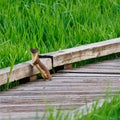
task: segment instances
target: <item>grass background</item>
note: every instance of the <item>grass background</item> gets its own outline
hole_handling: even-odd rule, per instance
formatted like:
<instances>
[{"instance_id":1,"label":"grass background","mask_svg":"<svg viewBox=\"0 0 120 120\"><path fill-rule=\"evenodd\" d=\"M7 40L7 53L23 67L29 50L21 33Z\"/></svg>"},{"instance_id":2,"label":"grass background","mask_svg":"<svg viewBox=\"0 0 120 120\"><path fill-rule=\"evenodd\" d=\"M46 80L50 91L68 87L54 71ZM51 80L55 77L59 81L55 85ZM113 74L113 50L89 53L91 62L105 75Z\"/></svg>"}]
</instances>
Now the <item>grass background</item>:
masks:
<instances>
[{"instance_id":1,"label":"grass background","mask_svg":"<svg viewBox=\"0 0 120 120\"><path fill-rule=\"evenodd\" d=\"M120 36L120 0L97 0L99 1L93 0L68 0L70 1L64 0L0 0L0 69L12 65L14 60L14 64L25 61L31 59L30 54L30 47L38 47L41 53L45 53L50 51L54 51L62 49L81 45L95 42L118 37Z\"/></svg>"}]
</instances>

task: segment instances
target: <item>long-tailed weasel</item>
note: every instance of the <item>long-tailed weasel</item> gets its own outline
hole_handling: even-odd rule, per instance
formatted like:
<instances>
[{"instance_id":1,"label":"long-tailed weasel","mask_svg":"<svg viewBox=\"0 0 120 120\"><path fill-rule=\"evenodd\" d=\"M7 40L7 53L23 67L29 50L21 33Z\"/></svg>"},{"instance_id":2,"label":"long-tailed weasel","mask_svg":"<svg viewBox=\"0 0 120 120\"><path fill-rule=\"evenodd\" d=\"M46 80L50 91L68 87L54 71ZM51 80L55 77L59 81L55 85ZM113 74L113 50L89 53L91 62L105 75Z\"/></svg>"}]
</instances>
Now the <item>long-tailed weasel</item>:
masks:
<instances>
[{"instance_id":1,"label":"long-tailed weasel","mask_svg":"<svg viewBox=\"0 0 120 120\"><path fill-rule=\"evenodd\" d=\"M36 48L32 48L30 49L32 57L32 61L33 65L35 65L40 72L43 78L46 79L50 80L52 76L51 75L49 71L45 65L41 62L38 56L38 49Z\"/></svg>"}]
</instances>

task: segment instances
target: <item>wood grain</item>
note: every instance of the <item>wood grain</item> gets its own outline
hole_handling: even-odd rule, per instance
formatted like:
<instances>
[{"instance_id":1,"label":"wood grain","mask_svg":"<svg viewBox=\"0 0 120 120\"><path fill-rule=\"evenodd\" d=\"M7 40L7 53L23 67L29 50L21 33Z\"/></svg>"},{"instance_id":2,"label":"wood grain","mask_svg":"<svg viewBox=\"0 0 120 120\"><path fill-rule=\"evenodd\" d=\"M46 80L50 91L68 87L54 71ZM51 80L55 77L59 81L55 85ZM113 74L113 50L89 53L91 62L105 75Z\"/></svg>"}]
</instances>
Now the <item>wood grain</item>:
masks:
<instances>
[{"instance_id":1,"label":"wood grain","mask_svg":"<svg viewBox=\"0 0 120 120\"><path fill-rule=\"evenodd\" d=\"M120 38L116 38L116 39L107 40L102 42L95 43L81 46L68 49L62 50L56 52L48 53L47 55L53 56L53 67L55 67L63 65L72 63L80 61L89 59L94 58L100 57L102 56L109 55L111 54L120 52Z\"/></svg>"},{"instance_id":2,"label":"wood grain","mask_svg":"<svg viewBox=\"0 0 120 120\"><path fill-rule=\"evenodd\" d=\"M10 82L11 82L24 78L29 77L35 74L37 74L40 72L34 67L32 67L30 63L32 63L32 61L28 61L26 62L25 62L18 64L14 66L11 75L10 72L10 67L5 68L0 70L0 85L2 85L6 83L7 83L8 78L10 78ZM50 58L41 58L41 61L46 65L49 70L52 69L52 65L51 60Z\"/></svg>"}]
</instances>

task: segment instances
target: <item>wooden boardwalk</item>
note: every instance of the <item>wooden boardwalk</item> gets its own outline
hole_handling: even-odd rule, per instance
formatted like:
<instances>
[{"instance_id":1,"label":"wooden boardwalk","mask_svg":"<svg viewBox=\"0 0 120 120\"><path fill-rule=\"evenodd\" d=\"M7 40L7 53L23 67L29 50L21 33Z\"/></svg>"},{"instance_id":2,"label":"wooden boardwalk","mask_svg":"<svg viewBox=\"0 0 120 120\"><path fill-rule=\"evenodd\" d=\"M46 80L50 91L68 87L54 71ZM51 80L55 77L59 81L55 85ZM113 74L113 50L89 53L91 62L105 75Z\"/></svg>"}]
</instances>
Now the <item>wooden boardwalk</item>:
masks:
<instances>
[{"instance_id":1,"label":"wooden boardwalk","mask_svg":"<svg viewBox=\"0 0 120 120\"><path fill-rule=\"evenodd\" d=\"M116 92L120 90L120 59L114 59L116 60L111 60L97 63L84 66L79 68L67 70L62 70L57 73L53 75L53 77L51 81L44 81L40 79L36 81L27 83L14 88L9 90L9 91L0 92L0 120L19 120L34 119L36 116L36 112L40 118L46 110L50 107L54 107L59 109L68 110L73 110L78 108L82 106L87 102L91 102L98 99L103 98L104 98L107 90L109 91L111 96L113 96Z\"/></svg>"}]
</instances>

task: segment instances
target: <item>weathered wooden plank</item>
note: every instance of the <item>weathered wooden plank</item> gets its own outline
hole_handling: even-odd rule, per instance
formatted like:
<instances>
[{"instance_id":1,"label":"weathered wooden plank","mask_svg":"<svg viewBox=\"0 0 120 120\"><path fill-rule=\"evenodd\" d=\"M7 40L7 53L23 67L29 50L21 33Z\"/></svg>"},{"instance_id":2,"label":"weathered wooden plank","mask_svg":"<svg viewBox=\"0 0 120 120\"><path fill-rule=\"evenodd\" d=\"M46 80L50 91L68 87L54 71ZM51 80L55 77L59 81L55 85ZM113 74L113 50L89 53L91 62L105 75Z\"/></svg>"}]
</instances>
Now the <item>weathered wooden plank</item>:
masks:
<instances>
[{"instance_id":1,"label":"weathered wooden plank","mask_svg":"<svg viewBox=\"0 0 120 120\"><path fill-rule=\"evenodd\" d=\"M70 78L66 77L58 78L59 77L52 79L54 80L46 82L44 81L38 81L29 83L29 85L26 84L21 86L22 87L16 87L16 88L9 91L9 93L13 92L14 94L14 91L20 91L20 92L24 91L28 91L32 92L31 90L35 91L39 91L39 94L42 93L47 90L49 91L51 90L56 91L62 89L62 91L66 89L67 90L68 88L68 90L73 88L74 90L77 89L92 89L92 86L94 90L97 86L97 90L100 86L107 88L107 87L112 88L114 88L118 86L119 88L120 84L120 80L119 77L108 77L110 76L106 77L98 77L100 76L96 77L76 77L72 76L74 77L68 77ZM29 92L28 94L30 94Z\"/></svg>"},{"instance_id":2,"label":"weathered wooden plank","mask_svg":"<svg viewBox=\"0 0 120 120\"><path fill-rule=\"evenodd\" d=\"M100 66L104 66L107 67L105 66L114 67L118 67L116 66L120 67L120 63L114 62L116 63L104 63L98 64L98 66L102 65ZM95 65L97 66L96 63Z\"/></svg>"},{"instance_id":3,"label":"weathered wooden plank","mask_svg":"<svg viewBox=\"0 0 120 120\"><path fill-rule=\"evenodd\" d=\"M57 81L58 82L63 82L63 81L67 82L68 79L69 83L71 81L72 82L73 81L74 83L74 80L77 80L80 78L80 81L78 82L81 82L85 80L88 80L89 82L90 79L97 80L97 79L102 81L103 79L103 81L106 80L114 80L114 77L116 81L117 80L119 79L119 74L117 77L116 74L114 75L115 74L108 75L110 74L105 75L107 74L104 75L103 73L101 77L100 75L102 74L97 74L97 77L95 73L95 75L92 74L92 76L89 76L90 72L89 74L86 73L82 74L84 73L79 74L81 73L78 73L74 74L76 73L73 74L74 73L69 73L68 74L72 74L71 75L70 77L66 75L66 76L64 75L67 74L68 73L60 73L59 74L57 73L55 74L53 74L53 80ZM75 77L76 74L77 74L77 76ZM86 77L83 76L86 75ZM63 74L63 76L61 75ZM111 76L113 75L115 76ZM72 78L73 80L71 80ZM60 80L62 81L59 81Z\"/></svg>"},{"instance_id":4,"label":"weathered wooden plank","mask_svg":"<svg viewBox=\"0 0 120 120\"><path fill-rule=\"evenodd\" d=\"M62 74L56 73L58 74L54 74L53 77L120 77L120 74L106 74L100 73L102 74L95 73L97 74L93 73L89 74L90 73L71 73L73 74L69 73L60 73Z\"/></svg>"},{"instance_id":5,"label":"weathered wooden plank","mask_svg":"<svg viewBox=\"0 0 120 120\"><path fill-rule=\"evenodd\" d=\"M96 89L100 90L101 89L105 89L106 91L107 88L112 89L118 89L120 87L120 83L119 82L113 83L108 83L110 82L106 83L100 84L100 81L99 83L92 85L92 83L90 84L84 84L78 85L72 84L74 85L71 84L67 85L65 89L65 85L61 85L61 87L59 86L55 86L57 87L52 86L46 87L48 86L42 87L35 87L29 88L31 87L27 88L22 88L15 91L19 91L22 95L22 91L31 91L30 95L31 94L35 92L33 91L40 91L40 90L42 91L37 94L42 94L44 92L49 90L50 91L56 91L54 90L58 91L73 90L73 91L78 90L86 89L87 90L91 89L92 90ZM67 86L71 86L71 90L70 87ZM12 92L14 93L13 90ZM62 88L63 86L63 90Z\"/></svg>"},{"instance_id":6,"label":"weathered wooden plank","mask_svg":"<svg viewBox=\"0 0 120 120\"><path fill-rule=\"evenodd\" d=\"M97 73L102 74L120 74L120 69L109 69L111 68L107 69L103 68L104 69L100 68L102 69L96 68L79 68L75 69L68 70L58 71L61 73L95 73L99 74Z\"/></svg>"},{"instance_id":7,"label":"weathered wooden plank","mask_svg":"<svg viewBox=\"0 0 120 120\"><path fill-rule=\"evenodd\" d=\"M89 66L84 66L85 69L86 68L91 68L89 69L93 68L104 69L113 69L120 70L120 65L113 66L111 65L92 65L94 66L91 65ZM79 68L83 68L83 67L81 67Z\"/></svg>"},{"instance_id":8,"label":"weathered wooden plank","mask_svg":"<svg viewBox=\"0 0 120 120\"><path fill-rule=\"evenodd\" d=\"M101 77L80 77L82 76L78 77L74 77L75 76L71 77L56 77L51 80L53 81L43 81L39 80L35 82L29 82L29 84L24 84L19 87L16 87L8 91L10 92L27 90L28 87L28 90L33 88L36 89L34 88L38 89L37 88L43 89L42 88L45 90L47 88L60 87L63 88L61 87L77 86L81 86L79 87L86 85L93 86L98 84L99 86L102 85L104 86L107 85L105 86L109 85L107 86L114 85L118 85L120 84L120 80L119 76L117 77L108 77L110 76L104 77L105 76ZM4 93L3 91L1 94Z\"/></svg>"},{"instance_id":9,"label":"weathered wooden plank","mask_svg":"<svg viewBox=\"0 0 120 120\"><path fill-rule=\"evenodd\" d=\"M101 77L94 75L97 77L92 76L86 77L81 76L77 77L74 77L75 73L72 78L72 74L74 73L68 73L71 74L71 77L70 77L66 75L67 76L63 78L62 76L61 78L62 74L66 74L64 73L60 73L58 74L59 73L53 74L53 76L52 81L46 81L48 82L44 81L43 82L40 78L39 80L40 82L37 83L37 81L33 83L31 82L29 85L33 85L31 84L38 85L49 85L47 86L52 85L57 85L55 84L59 85L60 83L64 83L62 84L67 83L79 83L83 82L81 83L88 82L104 82L108 81L106 82L110 81L110 82L114 81L115 82L120 81L120 80L119 76L112 76L112 73L110 77L109 74L106 76L101 76ZM20 87L28 85L26 83L25 85L23 85ZM79 74L79 75L81 74L77 73L75 74Z\"/></svg>"},{"instance_id":10,"label":"weathered wooden plank","mask_svg":"<svg viewBox=\"0 0 120 120\"><path fill-rule=\"evenodd\" d=\"M22 104L16 105L18 104L14 105L7 105L9 106L2 105L0 108L1 110L2 108L2 113L7 113L8 112L9 113L14 112L18 113L19 112L29 112L27 113L31 112L38 111L42 112L48 110L48 108L52 108L64 110L72 110L78 108L79 105L79 107L85 105L85 102L80 102L82 103L64 103L66 104L62 103L52 104L46 105L48 104L37 104L39 105L35 104L25 105L27 104L20 105ZM89 101L87 102L91 102L93 101Z\"/></svg>"},{"instance_id":11,"label":"weathered wooden plank","mask_svg":"<svg viewBox=\"0 0 120 120\"><path fill-rule=\"evenodd\" d=\"M36 98L41 98L39 97L48 98L46 97L50 98L52 97L55 99L57 98L55 98L53 97L58 97L56 96L62 97L60 96L64 97L77 95L84 96L82 95L86 96L87 94L91 95L98 94L100 95L106 93L107 90L109 93L114 93L120 90L119 87L115 87L111 88L111 86L109 89L109 87L105 89L104 87L100 89L101 88L96 89L98 88L92 89L92 86L90 90L90 88L85 90L81 89L75 90L77 89L74 89L70 91L68 88L68 90L64 90L60 91L62 90L55 91L57 92L50 90L52 91L39 92L38 94L36 91L28 92L21 92L20 94L17 92L12 93L6 94L1 95L1 101L3 98L6 99L8 98L9 99L13 97L14 98L19 98L17 97L25 98L29 98L30 95L32 99L32 95L33 96Z\"/></svg>"},{"instance_id":12,"label":"weathered wooden plank","mask_svg":"<svg viewBox=\"0 0 120 120\"><path fill-rule=\"evenodd\" d=\"M8 78L10 78L10 82L14 82L13 81L28 77L29 77L35 74L39 73L39 71L34 67L32 67L30 63L32 62L30 61L26 62L24 62L16 65L14 66L11 74L10 73L10 67L6 68L0 70L0 85L2 85L6 83L7 83ZM41 61L46 65L48 69L52 69L52 63L50 58L41 58Z\"/></svg>"},{"instance_id":13,"label":"weathered wooden plank","mask_svg":"<svg viewBox=\"0 0 120 120\"><path fill-rule=\"evenodd\" d=\"M7 107L9 105L15 105L13 106L21 104L24 105L24 104L29 106L29 104L34 104L32 103L39 104L48 104L46 105L52 104L56 104L65 103L63 104L70 103L78 103L82 102L83 103L87 101L92 101L97 100L101 98L103 98L107 95L104 93L100 93L102 94L96 94L76 95L72 94L74 95L61 95L49 96L48 94L48 97L46 96L45 95L40 97L36 96L32 95L34 96L29 96L25 97L24 95L23 97L15 96L17 97L13 96L13 98L10 96L2 96L1 100L0 101L0 109L1 109L1 105L3 105ZM115 92L114 94L112 93L109 94L111 97L115 95ZM3 110L0 110L1 113L2 111Z\"/></svg>"},{"instance_id":14,"label":"weathered wooden plank","mask_svg":"<svg viewBox=\"0 0 120 120\"><path fill-rule=\"evenodd\" d=\"M82 68L97 68L100 69L98 68L103 69L105 68L106 69L113 68L119 70L120 68L120 58L112 60L107 60L100 62L90 64L83 66L79 67ZM119 62L118 63L118 61L119 61Z\"/></svg>"},{"instance_id":15,"label":"weathered wooden plank","mask_svg":"<svg viewBox=\"0 0 120 120\"><path fill-rule=\"evenodd\" d=\"M120 74L120 63L117 62L120 61L120 59L116 59L118 60L109 60L101 62L95 63L96 64L91 64L79 67L80 68L76 68L66 69L58 71L58 73L91 73L106 74L104 73L109 74Z\"/></svg>"},{"instance_id":16,"label":"weathered wooden plank","mask_svg":"<svg viewBox=\"0 0 120 120\"><path fill-rule=\"evenodd\" d=\"M93 86L98 84L101 85L105 84L104 85L110 84L119 85L120 81L119 77L118 80L110 79L108 78L103 80L99 79L94 79L93 81L91 77L91 79L83 79L79 81L80 80L76 80L74 77L73 81L69 79L65 79L64 81L60 79L59 80L58 80L57 79L55 83L51 83L47 85L43 84L39 85L41 84L36 85L36 83L33 87L32 85L28 86L24 87L26 86L22 86L18 88L14 88L11 90L19 91L17 90L22 90L22 89L31 87L36 88L41 87L39 88L44 88L44 90L47 86L48 88L51 87L63 87L72 86L76 86L91 85ZM60 82L58 81L60 80L62 81Z\"/></svg>"},{"instance_id":17,"label":"weathered wooden plank","mask_svg":"<svg viewBox=\"0 0 120 120\"><path fill-rule=\"evenodd\" d=\"M116 88L120 87L120 82L110 83L111 82L101 83L100 82L96 83L90 82L92 83L87 84L83 83L79 83L73 84L75 83L71 84L63 85L59 86L61 85L57 86L58 85L54 86L45 86L41 87L37 86L38 87L34 87L30 88L32 87L22 88L15 91L22 91L20 92L25 91L38 91L36 90L40 91L40 93L44 91L48 91L46 90L52 91L54 91L57 90L55 91L59 90L63 91L68 89L69 91L71 86L71 90L73 90L77 89L75 90L79 89L78 90L87 88L85 89L89 90L87 89L91 89L94 88L92 89L98 88L98 89L102 87L107 88ZM13 90L12 92L14 92ZM77 84L79 85L76 85Z\"/></svg>"},{"instance_id":18,"label":"weathered wooden plank","mask_svg":"<svg viewBox=\"0 0 120 120\"><path fill-rule=\"evenodd\" d=\"M109 81L104 83L100 83L102 82L95 83L91 82L92 83L78 83L64 84L64 85L62 84L54 86L45 86L41 87L43 86L39 86L33 87L35 86L31 87L32 86L28 87L21 88L15 91L20 91L18 92L22 93L22 91L31 91L32 94L32 91L39 91L39 94L44 92L46 91L50 91L48 92L53 91L62 91L69 90L67 91L71 90L73 91L78 90L82 90L83 92L84 88L86 90L93 90L95 89L100 90L100 88L102 89L113 88L111 89L119 88L120 86L120 81L118 82L113 83L115 82L110 83ZM15 89L14 90L9 92L9 94L12 93L14 93Z\"/></svg>"},{"instance_id":19,"label":"weathered wooden plank","mask_svg":"<svg viewBox=\"0 0 120 120\"><path fill-rule=\"evenodd\" d=\"M29 94L27 94L24 92L20 93L22 94L17 94L19 92L8 94L7 93L3 95L1 95L0 103L12 104L13 103L14 105L16 100L16 103L19 103L20 101L24 103L28 101L26 100L31 100L27 102L38 100L37 101L41 102L42 101L56 101L57 103L57 99L60 100L62 99L63 100L69 99L70 100L80 99L81 100L85 98L91 98L95 97L93 98L104 96L107 94L105 93L101 93L103 92L97 93L92 93L91 91L91 94L76 94L72 93L67 95L61 94L54 94L54 97L52 94L48 95L42 94L44 95L38 95L40 94L36 92L32 92L30 95L28 91L27 93ZM110 95L114 95L116 93L112 93L111 91ZM10 102L5 102L8 101Z\"/></svg>"},{"instance_id":20,"label":"weathered wooden plank","mask_svg":"<svg viewBox=\"0 0 120 120\"><path fill-rule=\"evenodd\" d=\"M91 44L85 45L78 47L67 49L55 52L49 53L47 55L53 56L53 67L59 66L72 63L75 62L76 62L89 59L91 58L95 58L111 54L120 52L120 38L116 38L116 39L107 40L105 41Z\"/></svg>"},{"instance_id":21,"label":"weathered wooden plank","mask_svg":"<svg viewBox=\"0 0 120 120\"><path fill-rule=\"evenodd\" d=\"M34 120L35 118L39 118L40 119L43 115L45 113L38 111L40 112L35 111L33 112L14 112L4 113L0 113L0 120Z\"/></svg>"},{"instance_id":22,"label":"weathered wooden plank","mask_svg":"<svg viewBox=\"0 0 120 120\"><path fill-rule=\"evenodd\" d=\"M104 95L102 94L98 95L94 96L96 95L93 96L89 95L91 96L83 96L83 98L81 97L76 97L75 96L71 97L67 97L63 96L64 97L63 99L61 95L60 98L58 95L58 98L53 98L55 99L51 98L47 99L47 98L42 99L41 97L41 99L39 98L36 99L32 97L31 100L29 96L29 98L24 98L20 99L22 98L18 99L20 98L16 99L17 98L11 99L5 99L4 97L4 101L0 103L0 105L3 105L7 107L7 106L12 105L16 105L20 104L24 105L24 104L29 106L29 104L34 104L32 103L39 104L46 104L44 103L49 104L47 103L52 104L50 103L54 104L61 103L67 104L65 103L71 103L69 102L73 103L77 103L81 102L84 103L86 101L98 100L99 99L105 97L105 93ZM76 98L72 98L74 97L75 97ZM112 94L111 96L113 96ZM95 98L92 98L93 97ZM2 110L1 111L2 113Z\"/></svg>"},{"instance_id":23,"label":"weathered wooden plank","mask_svg":"<svg viewBox=\"0 0 120 120\"><path fill-rule=\"evenodd\" d=\"M79 90L69 91L66 90L66 91L61 91L59 90L59 91L46 91L38 94L35 94L35 95L43 95L44 94L44 95L48 95L49 96L49 95L66 95L69 94L69 95L78 94L80 95L80 94L83 95L83 94L102 94L106 92L106 90L99 90L100 89L96 90L94 89L94 90L81 90L80 92ZM116 91L119 91L118 88L114 90L110 90L110 92L114 92L115 93ZM23 94L25 96L24 93ZM31 93L33 95L33 93ZM21 94L20 96L22 96ZM22 94L22 93L21 93ZM12 94L11 94L12 95Z\"/></svg>"},{"instance_id":24,"label":"weathered wooden plank","mask_svg":"<svg viewBox=\"0 0 120 120\"><path fill-rule=\"evenodd\" d=\"M48 103L40 104L34 104L36 103L30 104L22 104L8 105L7 106L2 104L0 104L0 111L1 109L3 113L10 112L27 112L42 111L40 112L47 110L49 108L55 108L65 110L71 110L77 108L79 106L81 106L85 104L84 102L78 103L73 103L69 102L71 103L57 103L51 104L53 103L49 104L51 103L47 104Z\"/></svg>"},{"instance_id":25,"label":"weathered wooden plank","mask_svg":"<svg viewBox=\"0 0 120 120\"><path fill-rule=\"evenodd\" d=\"M85 95L87 96L83 95L72 95L74 96L70 95L66 95L68 96L62 95L50 96L46 97L48 96L40 96L42 97L38 96L40 97L36 96L29 96L25 97L25 96L21 98L22 97L16 96L17 97L13 96L13 99L11 96L5 97L7 96L2 96L2 98L0 104L0 113L3 112L1 107L4 107L2 106L6 107L7 110L7 106L12 106L21 105L25 106L24 105L28 106L32 104L44 105L45 107L45 105L48 106L52 104L52 105L61 104L66 105L68 103L85 103L86 100L86 102L89 101L97 100L104 97L105 97L105 93L103 94L95 94ZM112 96L116 94L110 94ZM16 109L15 107L14 111Z\"/></svg>"}]
</instances>

